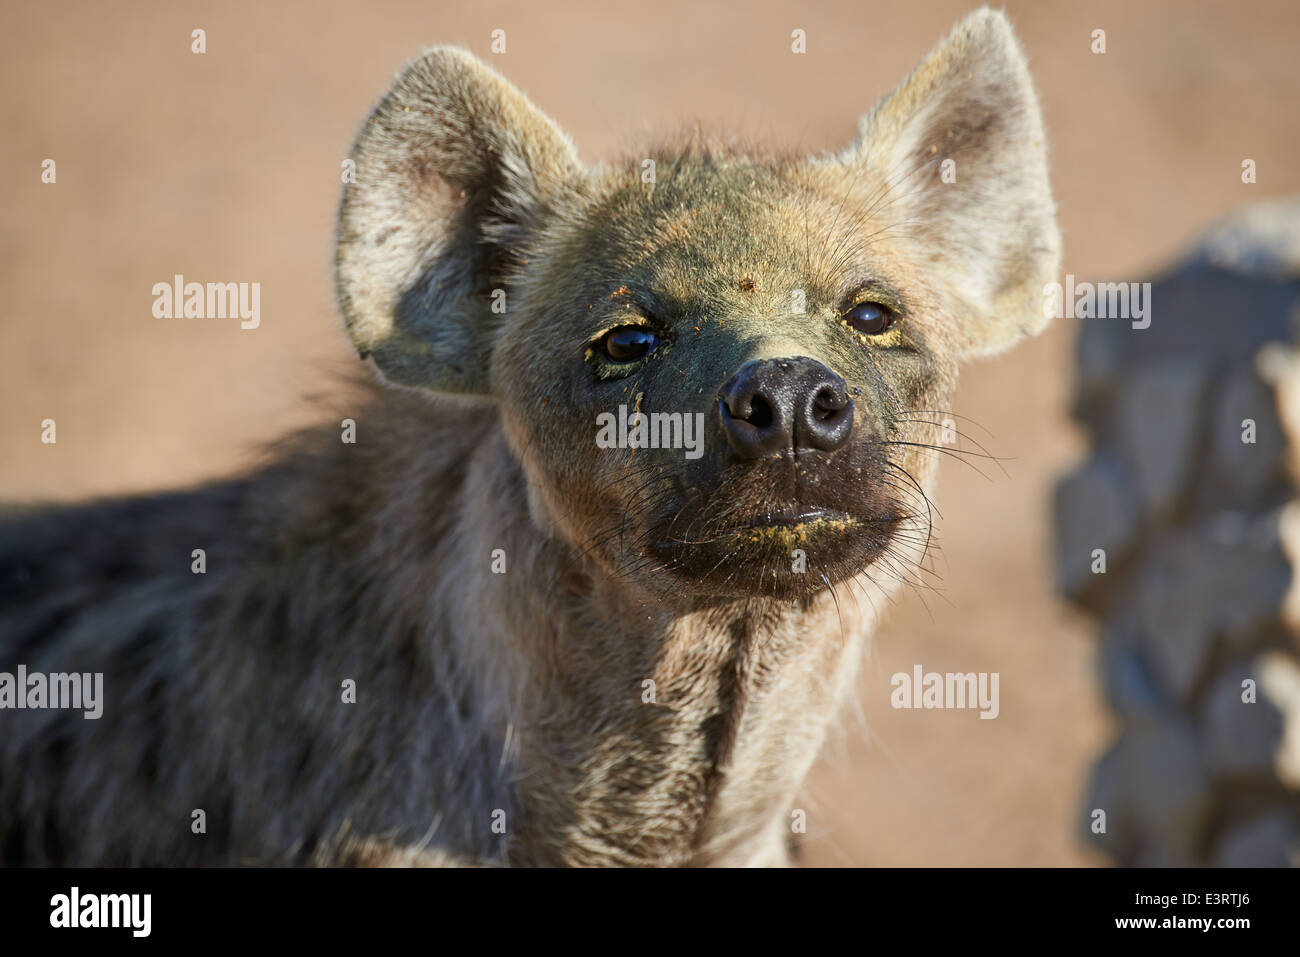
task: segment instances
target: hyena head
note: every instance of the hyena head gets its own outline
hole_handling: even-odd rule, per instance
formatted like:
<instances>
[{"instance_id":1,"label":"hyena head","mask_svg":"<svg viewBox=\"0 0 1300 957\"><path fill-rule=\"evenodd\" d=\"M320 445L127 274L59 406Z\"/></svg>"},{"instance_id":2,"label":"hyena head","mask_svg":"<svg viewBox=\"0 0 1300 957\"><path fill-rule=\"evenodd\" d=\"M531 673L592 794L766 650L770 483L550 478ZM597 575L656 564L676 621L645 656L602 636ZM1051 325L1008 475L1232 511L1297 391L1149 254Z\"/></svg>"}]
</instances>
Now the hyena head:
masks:
<instances>
[{"instance_id":1,"label":"hyena head","mask_svg":"<svg viewBox=\"0 0 1300 957\"><path fill-rule=\"evenodd\" d=\"M862 121L856 142L836 156L774 158L692 140L614 164L584 168L567 138L516 89L464 51L439 47L409 65L363 127L354 151L356 170L341 210L336 277L346 324L357 347L393 383L493 402L528 485L532 521L587 554L609 574L663 596L801 596L920 550L928 530L927 497L936 459L952 428L947 411L957 365L967 356L996 352L1042 327L1042 289L1057 273L1059 249L1040 115L1023 56L1004 16L984 9L969 17Z\"/></svg>"}]
</instances>

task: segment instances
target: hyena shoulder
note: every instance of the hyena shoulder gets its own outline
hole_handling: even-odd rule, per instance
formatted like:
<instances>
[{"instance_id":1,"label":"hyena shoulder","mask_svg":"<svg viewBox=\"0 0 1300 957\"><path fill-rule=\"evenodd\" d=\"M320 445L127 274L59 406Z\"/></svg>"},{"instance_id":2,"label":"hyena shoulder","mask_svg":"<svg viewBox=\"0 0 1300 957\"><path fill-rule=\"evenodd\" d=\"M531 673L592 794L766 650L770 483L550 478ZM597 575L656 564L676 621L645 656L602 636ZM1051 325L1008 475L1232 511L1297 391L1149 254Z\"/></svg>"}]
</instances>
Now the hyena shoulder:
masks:
<instances>
[{"instance_id":1,"label":"hyena shoulder","mask_svg":"<svg viewBox=\"0 0 1300 957\"><path fill-rule=\"evenodd\" d=\"M247 476L184 491L75 506L24 510L0 524L0 671L101 673L106 707L96 721L67 710L6 710L0 744L0 853L8 864L349 863L421 863L450 855L491 856L458 834L455 820L442 821L437 853L411 851L420 834L406 834L408 794L459 794L467 807L487 800L465 792L466 782L493 782L490 766L457 782L428 758L431 740L462 757L461 771L477 765L474 729L463 725L469 691L443 646L444 619L427 615L431 595L441 594L436 556L457 549L455 507L473 451L490 449L491 410L456 415L414 393L366 390L354 405L355 443L344 443L339 425L312 430L278 445L273 464ZM372 782L338 768L348 755L375 769L395 764ZM502 488L481 480L475 488L484 508L499 507ZM375 834L400 835L402 851L372 839ZM235 795L256 791L258 802L240 802ZM200 811L205 831L192 831Z\"/></svg>"}]
</instances>

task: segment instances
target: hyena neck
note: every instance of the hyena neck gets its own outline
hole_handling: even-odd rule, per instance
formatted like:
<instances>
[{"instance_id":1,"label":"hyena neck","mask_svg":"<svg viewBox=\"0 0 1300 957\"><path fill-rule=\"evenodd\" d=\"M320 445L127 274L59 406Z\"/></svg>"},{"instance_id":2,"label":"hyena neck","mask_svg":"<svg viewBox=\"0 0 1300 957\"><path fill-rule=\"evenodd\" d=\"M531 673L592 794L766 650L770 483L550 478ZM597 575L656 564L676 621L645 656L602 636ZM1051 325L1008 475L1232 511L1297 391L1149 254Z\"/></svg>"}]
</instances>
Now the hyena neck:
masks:
<instances>
[{"instance_id":1,"label":"hyena neck","mask_svg":"<svg viewBox=\"0 0 1300 957\"><path fill-rule=\"evenodd\" d=\"M573 548L540 530L529 514L525 479L498 429L467 462L450 550L441 592L453 602L451 635L461 667L481 683L478 698L513 762L517 821L509 828L508 855L514 862L542 864L660 864L781 862L784 858L791 803L856 672L871 621L871 603L822 595L798 604L761 599L674 607L608 577Z\"/></svg>"}]
</instances>

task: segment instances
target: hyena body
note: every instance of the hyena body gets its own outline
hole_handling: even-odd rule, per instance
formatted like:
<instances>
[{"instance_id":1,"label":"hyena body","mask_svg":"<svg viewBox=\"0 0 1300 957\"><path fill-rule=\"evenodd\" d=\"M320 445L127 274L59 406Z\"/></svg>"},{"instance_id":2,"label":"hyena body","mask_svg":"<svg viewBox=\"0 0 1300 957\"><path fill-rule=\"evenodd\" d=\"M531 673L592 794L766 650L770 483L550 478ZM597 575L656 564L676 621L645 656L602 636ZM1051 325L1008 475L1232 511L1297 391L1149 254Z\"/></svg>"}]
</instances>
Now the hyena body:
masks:
<instances>
[{"instance_id":1,"label":"hyena body","mask_svg":"<svg viewBox=\"0 0 1300 957\"><path fill-rule=\"evenodd\" d=\"M793 798L853 682L877 610L921 562L929 538L929 498L943 417L960 359L998 351L1043 325L1039 302L1060 258L1038 112L1022 56L1002 15L979 11L865 119L857 142L838 157L776 159L694 141L654 154L652 183L641 160L584 170L565 137L518 92L465 53L440 48L413 62L369 119L356 145L357 181L343 197L337 267L341 306L352 341L382 374L356 418L357 442L345 444L334 426L298 437L273 465L247 478L190 492L37 513L0 528L0 670L104 672L104 716L54 710L0 710L0 847L9 863L782 864ZM596 417L617 408L705 416L705 454L692 461L681 449L597 447Z\"/></svg>"}]
</instances>

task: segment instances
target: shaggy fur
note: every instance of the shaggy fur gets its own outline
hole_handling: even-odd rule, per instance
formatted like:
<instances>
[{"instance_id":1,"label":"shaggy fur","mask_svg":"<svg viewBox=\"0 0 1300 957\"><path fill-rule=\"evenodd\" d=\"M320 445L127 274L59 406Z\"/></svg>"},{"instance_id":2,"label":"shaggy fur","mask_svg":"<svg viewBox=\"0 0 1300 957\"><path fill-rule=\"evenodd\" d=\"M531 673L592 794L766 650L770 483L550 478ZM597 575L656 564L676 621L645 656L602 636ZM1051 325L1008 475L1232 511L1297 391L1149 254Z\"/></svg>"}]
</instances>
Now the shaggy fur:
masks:
<instances>
[{"instance_id":1,"label":"shaggy fur","mask_svg":"<svg viewBox=\"0 0 1300 957\"><path fill-rule=\"evenodd\" d=\"M791 801L851 687L878 609L902 582L914 580L927 548L939 430L961 359L996 351L1041 328L1041 287L1056 277L1059 251L1039 114L1022 55L1002 14L975 12L863 121L858 142L839 156L783 159L691 141L597 168L583 168L566 138L515 89L464 51L436 48L410 64L365 124L354 149L358 176L342 200L336 264L340 304L352 342L381 372L349 445L332 425L301 437L270 466L244 479L185 492L34 513L0 527L0 670L105 672L105 710L98 722L62 711L0 711L0 848L7 863L128 864L273 863L595 865L784 864ZM718 389L749 359L810 356L842 376L854 400L853 440L844 448L740 463L731 458L718 413ZM705 415L705 455L692 462L678 449L598 449L594 417L618 407ZM630 324L656 332L660 347L638 362L612 363L599 346L605 331ZM879 337L856 333L843 316L862 300L885 303L900 319ZM772 523L772 512L814 506L844 514L842 522ZM191 573L192 549L207 549L207 574ZM191 832L193 810L206 811L207 833ZM944 158L955 160L956 182L940 178ZM356 703L341 700L346 679L356 681Z\"/></svg>"}]
</instances>

